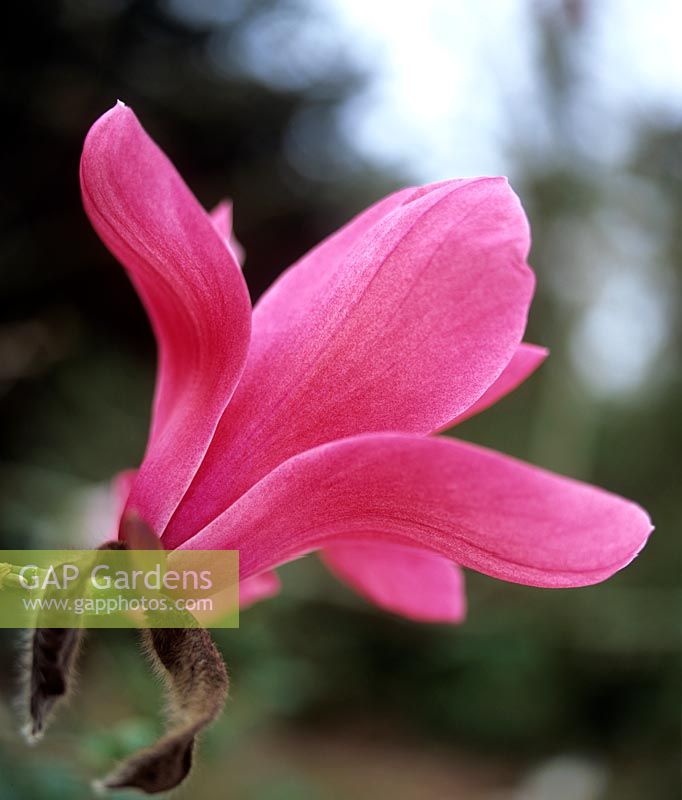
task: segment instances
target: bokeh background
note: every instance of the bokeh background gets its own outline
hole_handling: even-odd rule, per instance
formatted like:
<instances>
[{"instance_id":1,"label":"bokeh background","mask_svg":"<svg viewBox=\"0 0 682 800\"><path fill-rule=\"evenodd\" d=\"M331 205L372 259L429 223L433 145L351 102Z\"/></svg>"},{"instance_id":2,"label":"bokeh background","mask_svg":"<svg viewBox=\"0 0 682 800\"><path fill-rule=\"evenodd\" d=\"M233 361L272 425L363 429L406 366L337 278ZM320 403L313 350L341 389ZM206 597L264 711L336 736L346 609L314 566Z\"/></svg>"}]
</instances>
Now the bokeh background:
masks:
<instances>
[{"instance_id":1,"label":"bokeh background","mask_svg":"<svg viewBox=\"0 0 682 800\"><path fill-rule=\"evenodd\" d=\"M233 693L226 714L202 742L199 770L176 797L274 800L490 798L494 800L670 800L680 797L680 448L682 444L679 305L682 274L682 62L679 58L680 11L674 0L493 0L488 2L371 0L26 0L4 6L1 36L0 263L1 544L5 547L65 547L94 527L112 474L138 462L143 451L153 382L154 344L144 316L123 272L98 242L80 207L77 173L81 143L89 125L119 97L132 106L207 207L227 195L234 199L236 232L247 250L246 275L254 300L285 266L354 213L397 186L470 174L509 174L532 220L538 289L527 339L550 347L551 358L524 388L458 430L457 434L634 498L650 511L658 530L635 564L602 586L568 592L529 589L470 574L470 619L460 628L415 625L371 609L324 573L314 556L282 570L283 594L243 614L241 629L217 636L232 673ZM91 636L83 660L79 693L37 750L19 742L13 708L17 638L6 630L0 635L0 800L90 797L89 779L106 771L112 760L153 739L160 728L160 692L129 632L103 631Z\"/></svg>"}]
</instances>

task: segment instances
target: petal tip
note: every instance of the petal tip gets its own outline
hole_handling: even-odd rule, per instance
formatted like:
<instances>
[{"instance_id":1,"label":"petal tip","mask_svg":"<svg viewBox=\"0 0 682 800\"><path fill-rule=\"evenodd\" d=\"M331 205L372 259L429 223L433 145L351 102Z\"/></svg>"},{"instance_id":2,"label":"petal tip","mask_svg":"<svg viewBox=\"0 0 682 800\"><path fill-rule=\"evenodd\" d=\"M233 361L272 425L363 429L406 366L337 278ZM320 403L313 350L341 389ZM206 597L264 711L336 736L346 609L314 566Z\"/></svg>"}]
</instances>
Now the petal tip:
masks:
<instances>
[{"instance_id":1,"label":"petal tip","mask_svg":"<svg viewBox=\"0 0 682 800\"><path fill-rule=\"evenodd\" d=\"M541 345L531 344L524 342L523 347L533 354L535 362L539 366L549 357L551 350L546 347Z\"/></svg>"},{"instance_id":2,"label":"petal tip","mask_svg":"<svg viewBox=\"0 0 682 800\"><path fill-rule=\"evenodd\" d=\"M641 539L636 547L634 551L614 572L618 572L629 566L639 556L646 546L655 528L647 512L642 507L632 502L633 510L642 521L642 532Z\"/></svg>"},{"instance_id":3,"label":"petal tip","mask_svg":"<svg viewBox=\"0 0 682 800\"><path fill-rule=\"evenodd\" d=\"M122 120L131 119L139 123L133 109L122 100L117 99L116 103L98 117L92 125L86 137L85 142L87 144L91 134L104 124L110 123L116 120Z\"/></svg>"}]
</instances>

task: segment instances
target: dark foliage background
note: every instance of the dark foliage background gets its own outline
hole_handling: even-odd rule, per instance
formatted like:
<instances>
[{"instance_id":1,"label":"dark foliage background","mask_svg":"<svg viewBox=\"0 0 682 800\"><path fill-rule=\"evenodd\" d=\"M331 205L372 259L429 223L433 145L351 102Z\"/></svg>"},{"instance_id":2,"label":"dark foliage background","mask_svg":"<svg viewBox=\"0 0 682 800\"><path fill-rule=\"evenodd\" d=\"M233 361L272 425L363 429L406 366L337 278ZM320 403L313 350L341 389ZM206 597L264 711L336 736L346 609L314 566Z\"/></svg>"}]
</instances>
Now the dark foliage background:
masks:
<instances>
[{"instance_id":1,"label":"dark foliage background","mask_svg":"<svg viewBox=\"0 0 682 800\"><path fill-rule=\"evenodd\" d=\"M682 129L665 115L642 115L637 122L637 146L615 164L592 163L571 134L576 26L590 24L574 2L539 8L536 19L545 108L554 122L552 157L537 160L520 124L515 131L515 184L530 215L535 238L532 260L540 279L528 339L549 346L553 355L537 376L497 408L466 424L458 434L635 498L650 511L658 529L638 561L606 584L584 590L552 592L505 585L470 575L470 619L462 628L422 627L378 613L333 582L312 558L283 570L283 596L245 613L241 629L218 637L233 675L233 701L202 747L202 766L181 796L223 795L260 800L393 797L678 799L680 738L680 371L679 287L681 266ZM96 239L81 209L76 169L87 127L119 97L131 105L207 207L229 194L236 205L236 230L249 255L245 272L254 300L287 264L363 206L409 178L365 160L340 136L335 111L367 78L351 57L351 43L338 34L330 67L297 84L265 80L243 55L245 36L279 18L291 25L310 11L305 2L224 2L180 3L32 1L7 6L1 31L0 266L1 541L3 547L58 546L78 541L101 483L139 460L144 445L153 377L154 345L144 316L126 277ZM130 636L111 631L92 636L83 664L80 694L38 750L25 749L14 732L16 638L3 631L0 652L0 799L89 797L88 780L106 769L111 760L150 740L158 727L159 694ZM569 345L587 301L565 289L586 281L597 265L580 261L582 238L599 229L605 214L617 217L609 231L625 241L633 225L654 234L658 272L644 259L645 280L662 283L670 301L666 336L649 379L627 399L590 393L577 377ZM217 41L226 55L219 69L213 57Z\"/></svg>"}]
</instances>

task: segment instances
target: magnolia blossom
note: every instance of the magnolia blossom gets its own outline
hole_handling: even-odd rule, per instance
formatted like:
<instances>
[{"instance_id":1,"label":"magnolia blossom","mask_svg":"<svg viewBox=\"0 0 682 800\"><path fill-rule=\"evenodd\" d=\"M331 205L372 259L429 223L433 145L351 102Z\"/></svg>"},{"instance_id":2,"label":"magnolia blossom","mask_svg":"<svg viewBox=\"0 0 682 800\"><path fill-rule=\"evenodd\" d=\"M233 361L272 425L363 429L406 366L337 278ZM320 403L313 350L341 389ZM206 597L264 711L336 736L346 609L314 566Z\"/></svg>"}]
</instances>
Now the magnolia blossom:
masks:
<instances>
[{"instance_id":1,"label":"magnolia blossom","mask_svg":"<svg viewBox=\"0 0 682 800\"><path fill-rule=\"evenodd\" d=\"M546 356L545 349L522 342L535 281L527 262L530 228L519 201L503 177L454 180L398 191L367 209L287 269L252 309L231 230L231 209L224 204L207 214L129 108L120 103L96 121L85 141L80 170L84 207L100 238L126 269L148 313L158 344L158 370L149 440L140 469L125 478L125 514L134 512L150 526L165 548L239 549L242 603L276 593L279 584L272 568L316 550L335 575L378 605L419 621L460 621L465 612L462 566L510 582L545 587L575 587L600 582L628 564L641 550L653 526L641 507L606 491L437 433L488 407L530 375Z\"/></svg>"},{"instance_id":2,"label":"magnolia blossom","mask_svg":"<svg viewBox=\"0 0 682 800\"><path fill-rule=\"evenodd\" d=\"M462 621L466 610L462 566L507 581L547 587L583 586L604 580L635 558L653 528L642 508L611 493L437 433L490 406L529 376L548 354L542 347L521 343L535 282L527 262L530 229L518 199L502 177L455 180L399 191L373 205L289 268L252 309L239 262L243 252L232 234L231 205L225 202L207 214L129 109L120 103L97 121L86 138L80 165L84 209L106 246L126 269L148 313L158 343L158 370L149 438L142 464L114 480L118 538L100 545L106 549L237 549L240 554L240 601L243 606L278 592L277 566L315 550L336 576L383 608L420 621ZM229 676L209 633L179 611L171 627L143 630L147 653L168 684L171 726L155 744L130 756L97 785L102 789L135 788L154 794L177 786L190 771L197 735L219 715L227 695ZM35 741L72 682L81 631L37 627L30 644L26 736Z\"/></svg>"}]
</instances>

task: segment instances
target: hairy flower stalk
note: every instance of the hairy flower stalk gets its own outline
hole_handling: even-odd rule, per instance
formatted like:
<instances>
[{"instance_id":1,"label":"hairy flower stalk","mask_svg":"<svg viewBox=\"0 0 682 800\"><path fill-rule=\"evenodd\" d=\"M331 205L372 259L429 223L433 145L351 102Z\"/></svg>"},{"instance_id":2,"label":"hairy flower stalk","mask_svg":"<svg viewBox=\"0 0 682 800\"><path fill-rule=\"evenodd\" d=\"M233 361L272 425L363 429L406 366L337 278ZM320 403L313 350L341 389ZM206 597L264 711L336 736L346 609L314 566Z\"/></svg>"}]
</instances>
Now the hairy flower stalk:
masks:
<instances>
[{"instance_id":1,"label":"hairy flower stalk","mask_svg":"<svg viewBox=\"0 0 682 800\"><path fill-rule=\"evenodd\" d=\"M315 551L336 576L383 609L423 622L462 622L466 607L463 567L506 581L544 587L577 587L601 582L634 560L653 528L641 507L606 491L438 433L487 408L524 381L547 357L546 349L522 341L536 280L527 262L530 228L518 198L502 177L453 180L397 191L364 211L286 270L252 309L231 227L231 207L225 203L207 214L129 108L120 103L95 122L84 143L80 174L84 207L98 235L126 270L149 316L158 343L158 365L150 431L143 463L115 480L120 506L120 540L134 518L166 549L235 549L240 551L240 603L242 607L278 592L277 566ZM134 785L149 792L178 783L189 769L194 733L217 714L226 694L226 678L208 636L192 629L177 637L148 634L152 651L169 676L176 701L187 697L192 709L178 705L179 723L154 748L124 764L103 786Z\"/></svg>"}]
</instances>

